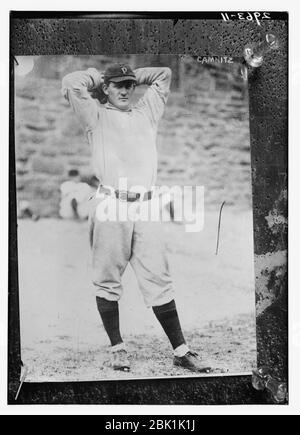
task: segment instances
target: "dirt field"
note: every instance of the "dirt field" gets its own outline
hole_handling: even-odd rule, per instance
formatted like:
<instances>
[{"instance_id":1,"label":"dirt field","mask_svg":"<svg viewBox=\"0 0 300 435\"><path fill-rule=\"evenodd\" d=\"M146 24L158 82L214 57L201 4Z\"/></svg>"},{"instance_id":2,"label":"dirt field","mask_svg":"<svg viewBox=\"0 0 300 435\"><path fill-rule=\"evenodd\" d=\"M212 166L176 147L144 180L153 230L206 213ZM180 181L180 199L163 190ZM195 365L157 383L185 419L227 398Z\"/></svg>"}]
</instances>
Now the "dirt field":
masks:
<instances>
[{"instance_id":1,"label":"dirt field","mask_svg":"<svg viewBox=\"0 0 300 435\"><path fill-rule=\"evenodd\" d=\"M129 266L124 275L124 296L120 303L121 325L132 363L132 372L127 374L114 372L108 367L109 343L97 312L93 290L89 276L90 258L87 233L87 224L53 219L43 219L37 222L20 219L18 227L22 360L29 369L27 381L69 381L151 377L180 376L191 375L184 370L172 367L172 350L151 310L145 307L132 270ZM223 214L219 256L215 255L218 218L218 212L207 212L205 218L205 229L200 233L185 233L183 227L177 224L167 224L170 266L177 294L176 300L183 328L188 342L203 358L205 362L213 367L215 373L249 373L256 364L256 350L254 302L254 279L251 212L225 208Z\"/></svg>"}]
</instances>

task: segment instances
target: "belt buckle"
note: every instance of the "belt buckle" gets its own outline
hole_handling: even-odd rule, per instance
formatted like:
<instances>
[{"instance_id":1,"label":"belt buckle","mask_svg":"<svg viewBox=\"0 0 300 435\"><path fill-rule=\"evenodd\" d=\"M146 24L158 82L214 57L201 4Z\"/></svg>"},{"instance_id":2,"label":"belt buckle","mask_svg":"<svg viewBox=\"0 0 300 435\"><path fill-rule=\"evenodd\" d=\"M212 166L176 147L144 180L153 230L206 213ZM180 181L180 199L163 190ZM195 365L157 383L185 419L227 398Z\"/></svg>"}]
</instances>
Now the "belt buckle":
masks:
<instances>
[{"instance_id":1,"label":"belt buckle","mask_svg":"<svg viewBox=\"0 0 300 435\"><path fill-rule=\"evenodd\" d=\"M120 201L127 202L128 196L127 191L123 190L119 191L118 192L118 197Z\"/></svg>"},{"instance_id":2,"label":"belt buckle","mask_svg":"<svg viewBox=\"0 0 300 435\"><path fill-rule=\"evenodd\" d=\"M130 192L129 190L128 195L128 201L137 201L140 197L140 193Z\"/></svg>"}]
</instances>

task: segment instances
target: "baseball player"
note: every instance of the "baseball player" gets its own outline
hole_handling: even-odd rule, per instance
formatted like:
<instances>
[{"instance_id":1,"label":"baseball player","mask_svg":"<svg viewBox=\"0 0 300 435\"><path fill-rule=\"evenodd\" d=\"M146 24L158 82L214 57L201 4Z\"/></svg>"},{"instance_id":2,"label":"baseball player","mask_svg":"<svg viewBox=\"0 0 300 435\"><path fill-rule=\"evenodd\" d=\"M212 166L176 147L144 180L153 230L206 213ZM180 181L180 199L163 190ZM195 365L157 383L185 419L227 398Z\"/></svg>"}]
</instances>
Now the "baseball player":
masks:
<instances>
[{"instance_id":1,"label":"baseball player","mask_svg":"<svg viewBox=\"0 0 300 435\"><path fill-rule=\"evenodd\" d=\"M203 365L198 355L190 350L183 335L174 299L174 291L170 275L163 234L163 226L162 222L119 220L102 222L97 216L97 208L100 202L106 200L117 203L126 202L131 203L137 201L141 204L148 201L155 201L153 187L156 181L157 161L156 140L158 124L163 114L170 89L171 71L168 67L140 68L133 71L129 65L112 64L103 74L94 68L69 74L62 80L62 93L69 102L85 129L92 151L92 157L95 173L100 182L97 194L91 201L90 222L90 239L92 252L93 282L96 292L96 302L105 329L111 343L112 356L111 361L113 369L129 371L130 367L127 351L120 332L118 303L123 291L121 279L128 262L130 262L147 306L151 307L167 336L174 351L174 365L196 372L207 372L211 369ZM149 87L136 104L132 103L135 87L144 84ZM119 190L120 178L127 178L128 191ZM90 95L97 90L102 94L102 105ZM135 186L142 186L144 194L135 190Z\"/></svg>"}]
</instances>

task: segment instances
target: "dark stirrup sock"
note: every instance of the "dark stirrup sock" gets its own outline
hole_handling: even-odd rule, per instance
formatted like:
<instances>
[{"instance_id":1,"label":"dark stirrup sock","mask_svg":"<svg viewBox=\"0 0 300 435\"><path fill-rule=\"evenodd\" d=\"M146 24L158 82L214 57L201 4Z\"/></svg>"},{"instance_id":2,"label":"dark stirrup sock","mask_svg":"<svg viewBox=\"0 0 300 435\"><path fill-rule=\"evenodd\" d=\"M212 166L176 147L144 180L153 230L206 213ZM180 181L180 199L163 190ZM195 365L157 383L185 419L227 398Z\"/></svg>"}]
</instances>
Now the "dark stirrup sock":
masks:
<instances>
[{"instance_id":1,"label":"dark stirrup sock","mask_svg":"<svg viewBox=\"0 0 300 435\"><path fill-rule=\"evenodd\" d=\"M174 349L186 343L183 335L178 315L175 302L173 299L172 301L166 304L159 306L152 307L154 313L164 330L170 341L173 348Z\"/></svg>"},{"instance_id":2,"label":"dark stirrup sock","mask_svg":"<svg viewBox=\"0 0 300 435\"><path fill-rule=\"evenodd\" d=\"M98 310L100 314L104 327L109 337L112 347L123 342L120 332L119 325L119 307L117 301L109 301L103 298L97 296L96 299Z\"/></svg>"}]
</instances>

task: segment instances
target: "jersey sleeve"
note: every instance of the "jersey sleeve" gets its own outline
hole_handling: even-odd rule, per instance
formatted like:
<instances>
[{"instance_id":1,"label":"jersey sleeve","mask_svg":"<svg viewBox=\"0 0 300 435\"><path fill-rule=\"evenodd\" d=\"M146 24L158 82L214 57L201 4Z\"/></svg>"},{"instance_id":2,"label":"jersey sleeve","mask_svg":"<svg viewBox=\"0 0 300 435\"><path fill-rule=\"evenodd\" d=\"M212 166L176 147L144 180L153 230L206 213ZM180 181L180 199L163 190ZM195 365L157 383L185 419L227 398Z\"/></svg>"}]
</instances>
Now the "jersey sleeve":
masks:
<instances>
[{"instance_id":1,"label":"jersey sleeve","mask_svg":"<svg viewBox=\"0 0 300 435\"><path fill-rule=\"evenodd\" d=\"M96 100L91 97L90 92L100 86L101 82L101 74L94 68L90 68L85 71L76 71L65 76L62 81L62 87L61 92L64 97L70 104L83 126L88 130L93 128L98 120L99 112L98 106Z\"/></svg>"},{"instance_id":2,"label":"jersey sleeve","mask_svg":"<svg viewBox=\"0 0 300 435\"><path fill-rule=\"evenodd\" d=\"M145 111L149 117L153 126L157 126L158 123L163 114L164 110L170 91L171 78L172 74L171 69L167 67L153 67L149 68L139 68L134 71L137 81L137 85L148 85L149 87L142 98L138 102L137 106Z\"/></svg>"}]
</instances>

